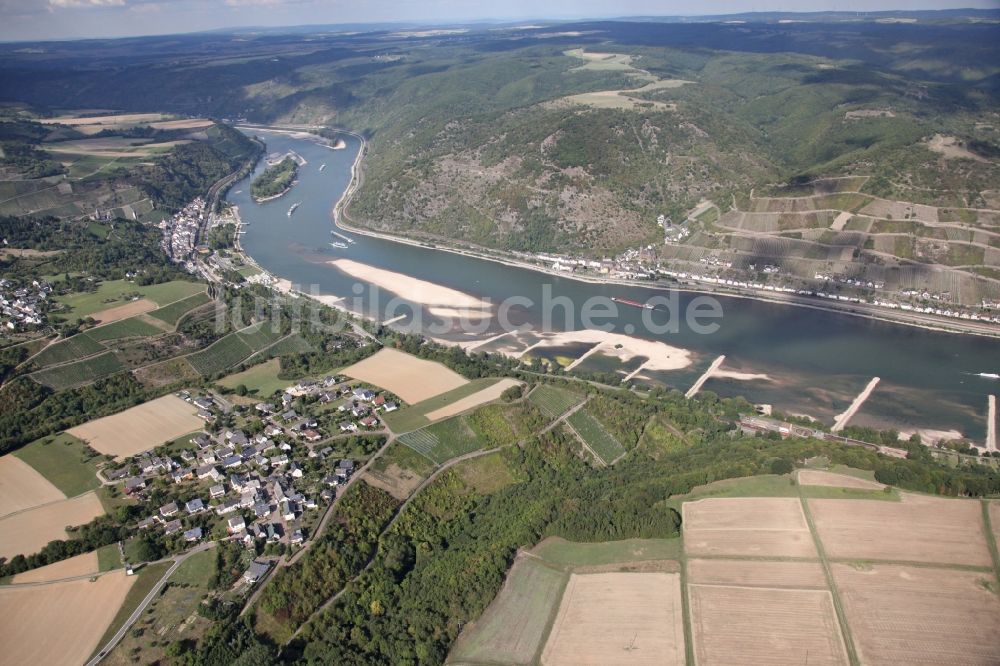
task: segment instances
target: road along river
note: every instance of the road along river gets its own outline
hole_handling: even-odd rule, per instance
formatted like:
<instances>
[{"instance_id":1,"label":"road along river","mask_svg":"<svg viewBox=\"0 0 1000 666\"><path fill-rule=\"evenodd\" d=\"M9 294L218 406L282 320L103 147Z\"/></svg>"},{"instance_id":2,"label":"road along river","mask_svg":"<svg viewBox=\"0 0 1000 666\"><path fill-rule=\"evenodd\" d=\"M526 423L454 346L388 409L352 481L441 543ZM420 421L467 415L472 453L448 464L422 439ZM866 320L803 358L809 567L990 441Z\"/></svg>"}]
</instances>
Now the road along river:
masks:
<instances>
[{"instance_id":1,"label":"road along river","mask_svg":"<svg viewBox=\"0 0 1000 666\"><path fill-rule=\"evenodd\" d=\"M881 379L849 420L849 424L890 427L942 437L964 436L982 444L987 434L988 396L1000 391L1000 381L978 375L1000 372L1000 341L983 337L951 334L816 309L736 297L702 295L645 287L586 282L427 247L357 234L335 228L330 211L349 186L361 141L345 135L346 148L336 151L301 134L245 130L264 139L269 154L293 151L305 159L293 188L284 196L258 205L250 198L250 177L232 186L228 200L238 206L246 230L241 239L243 249L265 270L305 291L341 298L341 306L408 331L417 328L431 336L481 351L497 351L569 365L586 355L573 369L619 373L637 382L661 383L686 392L721 354L726 358L699 389L726 396L739 395L789 413L807 414L832 425L876 376ZM663 302L650 311L623 301L643 303L655 297ZM531 326L533 332L510 333L507 325ZM717 303L723 316L714 319L712 302ZM701 316L690 322L685 315L692 312Z\"/></svg>"}]
</instances>

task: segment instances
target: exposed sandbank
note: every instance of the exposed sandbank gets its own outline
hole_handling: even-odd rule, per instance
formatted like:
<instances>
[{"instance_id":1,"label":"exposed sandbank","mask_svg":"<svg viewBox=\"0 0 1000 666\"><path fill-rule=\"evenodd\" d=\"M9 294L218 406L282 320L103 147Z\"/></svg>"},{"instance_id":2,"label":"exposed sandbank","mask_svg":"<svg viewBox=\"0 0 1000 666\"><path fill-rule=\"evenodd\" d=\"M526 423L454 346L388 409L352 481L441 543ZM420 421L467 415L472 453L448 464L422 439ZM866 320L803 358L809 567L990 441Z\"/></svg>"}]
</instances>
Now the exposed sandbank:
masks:
<instances>
[{"instance_id":1,"label":"exposed sandbank","mask_svg":"<svg viewBox=\"0 0 1000 666\"><path fill-rule=\"evenodd\" d=\"M480 318L491 316L491 309L489 303L472 295L447 287L399 273L379 268L348 259L337 259L328 263L352 278L374 285L404 299L427 307L430 312L438 316Z\"/></svg>"},{"instance_id":2,"label":"exposed sandbank","mask_svg":"<svg viewBox=\"0 0 1000 666\"><path fill-rule=\"evenodd\" d=\"M692 364L692 354L687 350L656 341L652 341L617 333L590 329L552 333L536 333L543 338L516 356L520 357L537 348L569 345L575 343L600 344L600 352L616 357L624 363L638 357L649 359L643 364L645 370L656 371L671 371L685 368Z\"/></svg>"}]
</instances>

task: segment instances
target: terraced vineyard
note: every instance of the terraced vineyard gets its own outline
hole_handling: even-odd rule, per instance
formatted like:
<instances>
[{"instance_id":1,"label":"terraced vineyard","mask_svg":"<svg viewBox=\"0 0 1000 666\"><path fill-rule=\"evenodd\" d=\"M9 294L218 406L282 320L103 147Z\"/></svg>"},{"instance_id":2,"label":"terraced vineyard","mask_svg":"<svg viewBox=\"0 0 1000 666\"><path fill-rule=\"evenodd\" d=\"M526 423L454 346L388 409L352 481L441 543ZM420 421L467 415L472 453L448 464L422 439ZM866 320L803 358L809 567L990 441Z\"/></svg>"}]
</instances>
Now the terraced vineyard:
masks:
<instances>
[{"instance_id":1,"label":"terraced vineyard","mask_svg":"<svg viewBox=\"0 0 1000 666\"><path fill-rule=\"evenodd\" d=\"M46 366L58 363L63 363L102 352L105 348L86 334L78 334L49 346L41 352L33 359L38 366Z\"/></svg>"},{"instance_id":2,"label":"terraced vineyard","mask_svg":"<svg viewBox=\"0 0 1000 666\"><path fill-rule=\"evenodd\" d=\"M601 459L605 463L609 464L625 453L624 447L611 435L605 429L597 420L582 408L569 417L567 421L572 428Z\"/></svg>"},{"instance_id":3,"label":"terraced vineyard","mask_svg":"<svg viewBox=\"0 0 1000 666\"><path fill-rule=\"evenodd\" d=\"M175 327L182 317L193 309L206 304L213 300L204 292L200 292L160 308L149 313L149 315L163 321Z\"/></svg>"},{"instance_id":4,"label":"terraced vineyard","mask_svg":"<svg viewBox=\"0 0 1000 666\"><path fill-rule=\"evenodd\" d=\"M85 334L90 338L101 342L130 337L152 336L162 334L164 330L147 322L140 317L132 317L90 330Z\"/></svg>"},{"instance_id":5,"label":"terraced vineyard","mask_svg":"<svg viewBox=\"0 0 1000 666\"><path fill-rule=\"evenodd\" d=\"M539 407L545 415L551 418L555 418L581 402L583 397L569 391L543 384L537 387L529 396L529 401Z\"/></svg>"},{"instance_id":6,"label":"terraced vineyard","mask_svg":"<svg viewBox=\"0 0 1000 666\"><path fill-rule=\"evenodd\" d=\"M123 366L110 351L99 355L76 362L43 369L30 375L36 381L57 391L85 384L124 370Z\"/></svg>"},{"instance_id":7,"label":"terraced vineyard","mask_svg":"<svg viewBox=\"0 0 1000 666\"><path fill-rule=\"evenodd\" d=\"M255 352L238 334L234 333L222 338L205 349L185 357L197 371L204 376L210 376L223 371L241 362Z\"/></svg>"},{"instance_id":8,"label":"terraced vineyard","mask_svg":"<svg viewBox=\"0 0 1000 666\"><path fill-rule=\"evenodd\" d=\"M432 451L439 445L439 439L432 433L426 429L422 429L404 434L399 437L400 442L429 459L434 460L432 456Z\"/></svg>"},{"instance_id":9,"label":"terraced vineyard","mask_svg":"<svg viewBox=\"0 0 1000 666\"><path fill-rule=\"evenodd\" d=\"M307 353L315 351L312 345L306 340L299 335L293 334L282 339L265 350L257 353L248 360L255 361L260 361L270 357L276 357L284 355L300 353Z\"/></svg>"},{"instance_id":10,"label":"terraced vineyard","mask_svg":"<svg viewBox=\"0 0 1000 666\"><path fill-rule=\"evenodd\" d=\"M239 332L236 334L255 352L259 351L272 344L282 338L282 333L274 331L269 322L265 322Z\"/></svg>"},{"instance_id":11,"label":"terraced vineyard","mask_svg":"<svg viewBox=\"0 0 1000 666\"><path fill-rule=\"evenodd\" d=\"M484 444L470 427L464 416L459 416L435 424L414 432L405 434L399 440L436 463L440 464L458 456L484 448Z\"/></svg>"}]
</instances>

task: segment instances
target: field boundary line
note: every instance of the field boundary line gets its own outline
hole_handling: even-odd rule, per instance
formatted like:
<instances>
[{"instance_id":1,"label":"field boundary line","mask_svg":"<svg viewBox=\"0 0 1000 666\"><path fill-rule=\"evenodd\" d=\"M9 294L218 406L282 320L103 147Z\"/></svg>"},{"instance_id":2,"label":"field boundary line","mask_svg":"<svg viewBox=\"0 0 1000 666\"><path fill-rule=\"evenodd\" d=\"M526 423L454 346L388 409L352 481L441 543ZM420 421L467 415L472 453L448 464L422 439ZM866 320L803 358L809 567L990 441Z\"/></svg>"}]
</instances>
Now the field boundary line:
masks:
<instances>
[{"instance_id":1,"label":"field boundary line","mask_svg":"<svg viewBox=\"0 0 1000 666\"><path fill-rule=\"evenodd\" d=\"M586 400L569 410L540 431L511 444L490 449L473 451L443 462L403 501L378 535L378 544L414 499L428 486L442 474L455 465L467 460L495 453L511 446L522 446L524 442L532 436L538 436L549 431L568 416L588 402ZM324 612L338 600L342 594L372 566L378 557L378 548L375 553L362 569L354 576L345 582L338 591L316 608L296 629L288 640L281 646L280 650L292 643L313 620ZM395 436L389 438L385 445L370 458L361 469L357 470L349 479L348 484L354 483L356 479L361 479L377 458L381 456L397 438ZM293 557L297 557L310 545L318 539L325 525L325 515L308 544ZM243 606L241 616L250 609L252 598ZM327 512L332 513L332 507L343 495L337 495ZM254 595L260 595L263 586Z\"/></svg>"},{"instance_id":2,"label":"field boundary line","mask_svg":"<svg viewBox=\"0 0 1000 666\"><path fill-rule=\"evenodd\" d=\"M827 582L828 589L841 630L841 637L849 660L852 666L859 666L860 662L851 632L836 583L820 537L814 523L806 498L801 495L801 486L797 486L800 492L799 500L811 535L821 563Z\"/></svg>"},{"instance_id":3,"label":"field boundary line","mask_svg":"<svg viewBox=\"0 0 1000 666\"><path fill-rule=\"evenodd\" d=\"M813 592L830 593L826 587L804 587L800 585L790 586L756 585L722 583L689 583L690 586L697 587L718 587L734 589L751 590L785 591L794 592Z\"/></svg>"},{"instance_id":4,"label":"field boundary line","mask_svg":"<svg viewBox=\"0 0 1000 666\"><path fill-rule=\"evenodd\" d=\"M89 494L96 494L99 488L95 488L73 496L65 496L61 499L51 501L25 508L6 514L0 515L0 523L9 518L18 515L41 508L51 506L63 502L79 498Z\"/></svg>"},{"instance_id":5,"label":"field boundary line","mask_svg":"<svg viewBox=\"0 0 1000 666\"><path fill-rule=\"evenodd\" d=\"M990 565L974 565L940 562L934 562L865 558L827 558L831 563L852 565L861 564L899 566L916 568L943 569L977 572L983 573L993 571L994 567Z\"/></svg>"},{"instance_id":6,"label":"field boundary line","mask_svg":"<svg viewBox=\"0 0 1000 666\"><path fill-rule=\"evenodd\" d=\"M808 528L792 528L770 527L715 527L698 527L694 528L688 528L688 532L713 532L718 531L725 532L742 531L765 532L803 532L808 531ZM733 499L731 498L723 498L726 499Z\"/></svg>"},{"instance_id":7,"label":"field boundary line","mask_svg":"<svg viewBox=\"0 0 1000 666\"><path fill-rule=\"evenodd\" d=\"M994 534L990 512L991 500L983 498L980 502L982 507L983 527L988 547L993 563L993 568L996 581L998 586L996 592L1000 594L1000 555Z\"/></svg>"},{"instance_id":8,"label":"field boundary line","mask_svg":"<svg viewBox=\"0 0 1000 666\"><path fill-rule=\"evenodd\" d=\"M685 645L685 661L688 666L697 666L693 634L693 619L690 606L688 575L688 560L684 546L683 525L678 538L681 540L681 550L679 558L680 568L681 599Z\"/></svg>"},{"instance_id":9,"label":"field boundary line","mask_svg":"<svg viewBox=\"0 0 1000 666\"><path fill-rule=\"evenodd\" d=\"M134 611L125 621L117 631L102 648L99 644L94 655L86 662L84 666L95 666L108 656L123 638L125 634L141 616L147 607L160 593L164 586L180 566L191 556L215 547L216 541L208 541L180 555L154 585L144 599L142 599Z\"/></svg>"},{"instance_id":10,"label":"field boundary line","mask_svg":"<svg viewBox=\"0 0 1000 666\"><path fill-rule=\"evenodd\" d=\"M532 665L540 665L543 653L545 648L548 643L550 635L557 619L566 589L573 574L573 571L561 571L564 575L558 591L558 603L553 604L551 608L540 640L532 659ZM529 553L530 556L535 558L544 566L548 566L552 564L541 558ZM508 571L513 570L513 563Z\"/></svg>"},{"instance_id":11,"label":"field boundary line","mask_svg":"<svg viewBox=\"0 0 1000 666\"><path fill-rule=\"evenodd\" d=\"M588 445L586 441L567 419L565 422L565 426L569 429L576 438L583 446L588 451L593 455L598 462L600 462L604 468L610 465L595 451Z\"/></svg>"},{"instance_id":12,"label":"field boundary line","mask_svg":"<svg viewBox=\"0 0 1000 666\"><path fill-rule=\"evenodd\" d=\"M0 590L11 588L19 588L38 587L80 580L96 578L109 574L121 571L121 569L110 569L112 570L102 571L56 579L23 583L10 582L0 586ZM21 573L27 573L34 570L28 570Z\"/></svg>"}]
</instances>

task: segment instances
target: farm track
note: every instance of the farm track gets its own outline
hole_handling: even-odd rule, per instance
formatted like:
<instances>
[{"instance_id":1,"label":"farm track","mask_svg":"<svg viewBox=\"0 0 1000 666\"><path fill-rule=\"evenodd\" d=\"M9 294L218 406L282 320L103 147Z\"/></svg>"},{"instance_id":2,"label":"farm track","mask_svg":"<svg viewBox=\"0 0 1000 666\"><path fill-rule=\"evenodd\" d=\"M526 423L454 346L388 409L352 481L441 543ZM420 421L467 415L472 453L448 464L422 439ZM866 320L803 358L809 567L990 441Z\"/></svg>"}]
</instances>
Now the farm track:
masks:
<instances>
[{"instance_id":1,"label":"farm track","mask_svg":"<svg viewBox=\"0 0 1000 666\"><path fill-rule=\"evenodd\" d=\"M19 370L31 362L48 348L73 337L67 338L59 336L51 340L37 352L26 359L16 367L11 374L11 378L16 377ZM42 369L55 368L68 365L96 357L110 350L106 346L103 351L98 352L85 356L76 358L66 361L54 363L43 367ZM161 360L141 366L126 370L129 372L151 366L166 361L184 357L190 355L190 353ZM170 334L176 331L177 326L187 313L178 320L178 322L168 331L164 331L161 335L149 336L144 336L154 340ZM151 312L165 308L187 299L191 297L191 295L175 300L158 307L154 310L150 311ZM81 332L76 335L85 335L92 330L97 330L103 327L112 325L118 322L107 322L109 323L99 325ZM79 385L77 388L91 384L93 381ZM97 340L98 344L104 346L103 342ZM196 306L193 310L204 306ZM2 388L6 383L5 381L0 387ZM109 340L106 342L113 342L116 340ZM117 321L125 321L123 319ZM124 318L129 319L130 317Z\"/></svg>"},{"instance_id":2,"label":"farm track","mask_svg":"<svg viewBox=\"0 0 1000 666\"><path fill-rule=\"evenodd\" d=\"M191 556L214 547L217 542L209 541L196 547L178 557L118 630L105 645L84 666L96 666L106 656L110 653L131 627L139 618L148 606L160 593L163 587L176 570Z\"/></svg>"},{"instance_id":3,"label":"farm track","mask_svg":"<svg viewBox=\"0 0 1000 666\"><path fill-rule=\"evenodd\" d=\"M312 537L305 543L301 549L290 558L281 559L277 565L272 568L272 572L280 568L287 568L299 560L303 555L321 536L333 514L336 506L349 488L359 480L367 470L395 441L395 437L390 431L390 436L382 447L372 455L370 459L350 477L346 484L339 486L337 494L333 501L329 504L314 532ZM244 616L255 604L257 600L271 578L271 571L266 578L257 588L245 603L239 615ZM300 626L292 638L300 631ZM335 439L330 438L326 442Z\"/></svg>"},{"instance_id":4,"label":"farm track","mask_svg":"<svg viewBox=\"0 0 1000 666\"><path fill-rule=\"evenodd\" d=\"M444 463L422 482L399 507L378 536L379 541L389 531L405 510L420 493L443 473L455 465L465 461L497 452L508 447L497 447L490 449L471 452L452 459ZM284 645L286 646L296 639L309 624L337 601L345 591L373 566L377 558L378 549L376 553L357 574L350 579L332 596L323 603L304 620ZM542 435L550 431L586 404L584 401L563 413L541 430L508 446L522 446L530 437ZM382 454L395 439L395 436L371 458L365 466L351 477L352 482L361 477L363 472ZM314 539L318 538L332 510L332 503L330 513L324 517L317 529ZM241 614L252 606L249 600ZM260 589L251 600L255 599Z\"/></svg>"},{"instance_id":5,"label":"farm track","mask_svg":"<svg viewBox=\"0 0 1000 666\"><path fill-rule=\"evenodd\" d=\"M848 657L852 666L858 666L860 662L854 641L835 579L821 539L813 519L807 500L801 493L801 486L799 486L799 500L812 538L821 563L841 631Z\"/></svg>"}]
</instances>

